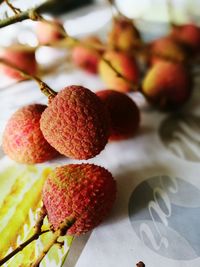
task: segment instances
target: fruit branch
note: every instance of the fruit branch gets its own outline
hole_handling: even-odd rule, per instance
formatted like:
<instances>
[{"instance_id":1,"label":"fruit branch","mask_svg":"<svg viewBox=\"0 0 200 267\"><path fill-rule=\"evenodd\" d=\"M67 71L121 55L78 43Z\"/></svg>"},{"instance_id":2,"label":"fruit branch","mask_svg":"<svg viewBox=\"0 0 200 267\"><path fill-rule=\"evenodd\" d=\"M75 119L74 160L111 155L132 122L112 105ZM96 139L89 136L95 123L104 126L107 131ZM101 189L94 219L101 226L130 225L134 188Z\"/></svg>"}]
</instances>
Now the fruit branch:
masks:
<instances>
[{"instance_id":1,"label":"fruit branch","mask_svg":"<svg viewBox=\"0 0 200 267\"><path fill-rule=\"evenodd\" d=\"M0 266L1 266L6 262L9 260L19 252L23 250L26 246L35 240L37 240L41 235L50 231L51 230L46 230L38 232L33 235L23 243L18 246L18 247L5 257L4 258L0 260Z\"/></svg>"},{"instance_id":2,"label":"fruit branch","mask_svg":"<svg viewBox=\"0 0 200 267\"><path fill-rule=\"evenodd\" d=\"M22 76L26 78L35 80L39 86L41 91L48 97L55 97L57 93L52 89L44 82L38 77L33 75L28 74L27 72L22 69L18 67L14 64L2 58L0 58L0 63L5 65L18 71Z\"/></svg>"},{"instance_id":3,"label":"fruit branch","mask_svg":"<svg viewBox=\"0 0 200 267\"><path fill-rule=\"evenodd\" d=\"M55 0L49 0L38 6L34 8L32 8L26 11L24 11L2 20L0 20L0 28L2 28L13 24L19 22L29 19L34 20L38 20L38 13L42 12L46 12L50 10L51 6L51 5L55 3ZM4 0L2 1L0 0L0 4L4 2Z\"/></svg>"},{"instance_id":4,"label":"fruit branch","mask_svg":"<svg viewBox=\"0 0 200 267\"><path fill-rule=\"evenodd\" d=\"M21 11L20 9L15 7L11 4L9 0L5 0L5 2L8 6L15 14L16 15L22 12Z\"/></svg>"},{"instance_id":5,"label":"fruit branch","mask_svg":"<svg viewBox=\"0 0 200 267\"><path fill-rule=\"evenodd\" d=\"M41 229L43 224L44 219L46 215L46 211L44 207L43 206L40 210L38 219L34 227L35 229L35 233L28 239L23 243L22 243L14 250L2 259L0 259L0 266L1 266L6 262L9 260L19 252L21 251L28 245L35 240L37 240L41 235L50 231L51 230L46 230L42 231Z\"/></svg>"},{"instance_id":6,"label":"fruit branch","mask_svg":"<svg viewBox=\"0 0 200 267\"><path fill-rule=\"evenodd\" d=\"M166 0L167 10L168 16L170 27L172 27L172 29L175 25L173 21L174 21L173 17L172 8L173 8L172 1L170 0Z\"/></svg>"},{"instance_id":7,"label":"fruit branch","mask_svg":"<svg viewBox=\"0 0 200 267\"><path fill-rule=\"evenodd\" d=\"M113 66L111 62L103 57L102 56L102 60L115 72L117 77L121 78L130 85L133 90L134 91L138 91L140 87L138 86L140 85L135 84L131 81L128 79L123 75Z\"/></svg>"},{"instance_id":8,"label":"fruit branch","mask_svg":"<svg viewBox=\"0 0 200 267\"><path fill-rule=\"evenodd\" d=\"M72 217L69 217L65 220L64 221L61 225L59 229L54 232L52 240L48 243L44 249L34 263L31 264L31 267L39 267L39 266L41 262L53 245L58 243L58 238L61 236L65 235L67 231L75 222L76 221L74 217L70 216Z\"/></svg>"}]
</instances>

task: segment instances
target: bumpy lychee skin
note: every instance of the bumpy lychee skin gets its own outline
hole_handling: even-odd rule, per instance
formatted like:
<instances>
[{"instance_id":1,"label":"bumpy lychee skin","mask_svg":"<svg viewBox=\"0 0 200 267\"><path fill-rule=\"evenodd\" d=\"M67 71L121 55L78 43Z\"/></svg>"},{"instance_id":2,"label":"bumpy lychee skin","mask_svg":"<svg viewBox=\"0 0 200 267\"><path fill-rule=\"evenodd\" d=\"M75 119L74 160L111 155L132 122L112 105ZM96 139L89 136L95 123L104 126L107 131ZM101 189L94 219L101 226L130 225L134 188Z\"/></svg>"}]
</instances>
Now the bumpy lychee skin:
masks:
<instances>
[{"instance_id":1,"label":"bumpy lychee skin","mask_svg":"<svg viewBox=\"0 0 200 267\"><path fill-rule=\"evenodd\" d=\"M131 51L135 47L136 47L141 43L139 31L137 29L134 25L132 20L128 20L130 19L124 17L118 16L113 19L113 23L112 28L108 36L108 46L113 49L116 49L124 51Z\"/></svg>"},{"instance_id":2,"label":"bumpy lychee skin","mask_svg":"<svg viewBox=\"0 0 200 267\"><path fill-rule=\"evenodd\" d=\"M40 125L44 136L53 147L62 154L70 158L83 159L92 158L101 152L105 146L107 142L109 134L109 119L105 108L99 98L91 91L81 86L69 86L60 91L57 95L51 102L47 109L43 113L41 117Z\"/></svg>"},{"instance_id":3,"label":"bumpy lychee skin","mask_svg":"<svg viewBox=\"0 0 200 267\"><path fill-rule=\"evenodd\" d=\"M57 20L53 20L51 24L47 22L37 22L36 30L36 34L39 42L41 45L47 45L54 42L61 40L65 37L64 36L61 30L62 28L62 24L61 22Z\"/></svg>"},{"instance_id":4,"label":"bumpy lychee skin","mask_svg":"<svg viewBox=\"0 0 200 267\"><path fill-rule=\"evenodd\" d=\"M49 160L55 157L58 153L55 149L51 147L45 139L40 129L40 118L43 111L45 110L46 106L39 104L32 104L21 108L14 113L8 121L3 134L3 149L6 154L12 159L20 163L30 164L39 163Z\"/></svg>"},{"instance_id":5,"label":"bumpy lychee skin","mask_svg":"<svg viewBox=\"0 0 200 267\"><path fill-rule=\"evenodd\" d=\"M92 45L100 45L101 43L101 41L96 37L94 35L83 40L84 44L86 45L84 45L78 44L80 45L75 46L73 50L72 51L72 59L75 65L90 73L95 74L98 72L98 66L100 59L101 52L100 50L98 54L98 51L93 49L86 46L84 46L87 45L92 47Z\"/></svg>"},{"instance_id":6,"label":"bumpy lychee skin","mask_svg":"<svg viewBox=\"0 0 200 267\"><path fill-rule=\"evenodd\" d=\"M151 56L150 63L153 64L161 60L168 60L178 62L182 62L186 61L187 57L186 51L185 51L184 47L180 43L169 37L164 37L159 39L158 39L151 43L149 47L150 49Z\"/></svg>"},{"instance_id":7,"label":"bumpy lychee skin","mask_svg":"<svg viewBox=\"0 0 200 267\"><path fill-rule=\"evenodd\" d=\"M175 39L182 42L192 50L192 52L199 53L200 51L200 27L196 26L198 25L191 24L188 24L184 25L178 25L174 26L172 32L171 31L171 36Z\"/></svg>"},{"instance_id":8,"label":"bumpy lychee skin","mask_svg":"<svg viewBox=\"0 0 200 267\"><path fill-rule=\"evenodd\" d=\"M67 217L72 216L76 219L75 223L66 233L70 235L79 235L91 230L99 224L109 213L112 207L116 197L116 183L111 174L111 173L102 167L91 164L71 164L56 168L52 173L50 173L43 187L43 192L42 197L45 208L46 208L49 221L53 226L55 230L59 228L60 225Z\"/></svg>"},{"instance_id":9,"label":"bumpy lychee skin","mask_svg":"<svg viewBox=\"0 0 200 267\"><path fill-rule=\"evenodd\" d=\"M123 92L128 92L131 90L131 81L132 82L137 85L139 78L139 71L138 67L134 58L130 56L126 53L112 50L106 52L103 56L106 60L110 62L114 68L126 78L127 78L129 82L125 81L123 78L119 77L118 76L114 70L102 59L101 60L99 66L99 73L102 79L105 83L108 88L118 91Z\"/></svg>"},{"instance_id":10,"label":"bumpy lychee skin","mask_svg":"<svg viewBox=\"0 0 200 267\"><path fill-rule=\"evenodd\" d=\"M156 107L162 110L171 110L180 108L189 98L191 94L192 88L192 83L191 76L188 70L182 64L169 62L163 62L165 61L156 63L147 73L143 81L142 90L147 99Z\"/></svg>"},{"instance_id":11,"label":"bumpy lychee skin","mask_svg":"<svg viewBox=\"0 0 200 267\"><path fill-rule=\"evenodd\" d=\"M138 108L134 101L127 95L126 94L111 90L104 90L97 92L97 96L102 100L104 104L107 108L110 115L110 135L109 139L112 140L120 140L128 138L134 136L137 131L139 127L140 119L140 113Z\"/></svg>"},{"instance_id":12,"label":"bumpy lychee skin","mask_svg":"<svg viewBox=\"0 0 200 267\"><path fill-rule=\"evenodd\" d=\"M23 70L24 70L29 74L34 76L37 72L37 63L35 57L35 50L26 46L22 45L14 45L7 47L3 48L0 54L0 57L15 65ZM21 80L25 79L20 73L12 68L7 66L3 64L1 64L1 71L7 76L16 80Z\"/></svg>"}]
</instances>

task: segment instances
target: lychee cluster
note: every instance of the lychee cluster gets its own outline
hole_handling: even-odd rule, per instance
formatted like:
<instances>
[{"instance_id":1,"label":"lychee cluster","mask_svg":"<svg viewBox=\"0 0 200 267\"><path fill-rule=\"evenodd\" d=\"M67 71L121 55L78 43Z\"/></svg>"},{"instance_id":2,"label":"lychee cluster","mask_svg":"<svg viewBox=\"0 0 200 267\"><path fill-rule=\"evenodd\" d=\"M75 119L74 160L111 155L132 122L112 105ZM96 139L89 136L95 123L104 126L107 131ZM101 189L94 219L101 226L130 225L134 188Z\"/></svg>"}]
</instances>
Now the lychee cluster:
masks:
<instances>
[{"instance_id":1,"label":"lychee cluster","mask_svg":"<svg viewBox=\"0 0 200 267\"><path fill-rule=\"evenodd\" d=\"M193 86L193 81L191 71L191 66L195 61L195 56L200 54L199 46L200 44L200 28L194 24L178 25L173 24L171 31L168 35L155 40L149 43L145 43L142 39L140 34L133 21L120 14L113 18L113 22L107 40L104 44L103 53L99 54L99 58L92 67L95 68L98 62L98 73L108 89L114 90L125 93L133 91L137 91L141 93L151 105L160 110L171 111L181 108L190 98ZM89 58L88 51L93 51L87 46L87 53L82 43L82 50L79 58L84 58L85 64ZM86 66L83 63L78 66L86 70ZM75 47L72 53L77 50Z\"/></svg>"},{"instance_id":2,"label":"lychee cluster","mask_svg":"<svg viewBox=\"0 0 200 267\"><path fill-rule=\"evenodd\" d=\"M191 96L193 84L193 79L190 70L195 58L200 55L200 28L194 24L178 25L172 24L171 31L168 35L148 43L143 42L141 35L134 22L119 13L113 20L112 25L105 42L101 41L99 37L92 36L78 40L67 35L61 22L53 19L50 23L43 20L37 23L36 32L39 45L51 45L62 42L72 47L71 56L74 65L81 68L91 74L99 74L107 89L101 90L96 93L82 86L76 85L68 86L56 93L36 76L39 68L35 58L35 50L23 45L12 45L2 50L1 55L1 70L8 76L18 81L31 77L38 82L42 90L48 97L48 106L37 104L31 104L23 107L16 111L8 121L3 134L3 150L12 159L20 163L31 164L40 163L54 158L60 154L73 159L86 160L96 156L103 150L109 140L113 141L131 138L137 134L140 124L141 117L139 108L129 93L136 91L142 94L153 107L165 111L174 111L183 106ZM110 212L116 197L116 183L109 171L97 165L84 163L86 164L71 164L58 167L50 173L44 185L42 196L45 212L52 227L56 242L61 234L79 235L91 230L98 225ZM42 233L40 228L40 232L36 234L37 238ZM6 262L2 259L0 264ZM6 64L7 60L12 65ZM34 266L39 266L37 262Z\"/></svg>"}]
</instances>

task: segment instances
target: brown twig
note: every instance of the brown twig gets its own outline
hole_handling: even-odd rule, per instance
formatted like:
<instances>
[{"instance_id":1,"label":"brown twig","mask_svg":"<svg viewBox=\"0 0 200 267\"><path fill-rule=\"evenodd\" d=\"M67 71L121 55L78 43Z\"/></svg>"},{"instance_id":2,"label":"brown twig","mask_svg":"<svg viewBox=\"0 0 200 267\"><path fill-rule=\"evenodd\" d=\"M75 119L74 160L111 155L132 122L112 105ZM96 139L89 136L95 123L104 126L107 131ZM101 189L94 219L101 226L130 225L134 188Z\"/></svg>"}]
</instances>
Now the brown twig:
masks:
<instances>
[{"instance_id":1,"label":"brown twig","mask_svg":"<svg viewBox=\"0 0 200 267\"><path fill-rule=\"evenodd\" d=\"M13 24L19 22L29 19L34 20L38 20L38 14L49 11L50 8L52 4L53 4L57 1L55 0L49 0L34 8L32 8L26 11L24 11L2 20L0 20L0 28L2 28ZM0 0L0 3L5 1Z\"/></svg>"},{"instance_id":2,"label":"brown twig","mask_svg":"<svg viewBox=\"0 0 200 267\"><path fill-rule=\"evenodd\" d=\"M34 227L35 228L35 232L31 237L21 244L14 250L2 259L0 261L0 266L1 266L6 262L9 260L19 252L21 251L28 245L35 240L37 240L41 235L50 231L51 230L45 230L43 231L41 230L45 216L46 216L46 211L44 207L43 206L40 210L38 219Z\"/></svg>"},{"instance_id":3,"label":"brown twig","mask_svg":"<svg viewBox=\"0 0 200 267\"><path fill-rule=\"evenodd\" d=\"M16 15L22 12L21 11L20 9L15 7L11 4L9 0L5 0L5 2L8 6Z\"/></svg>"},{"instance_id":4,"label":"brown twig","mask_svg":"<svg viewBox=\"0 0 200 267\"><path fill-rule=\"evenodd\" d=\"M172 11L173 7L172 0L166 0L167 11L168 13L169 24L172 29L175 25L174 22L174 17Z\"/></svg>"},{"instance_id":5,"label":"brown twig","mask_svg":"<svg viewBox=\"0 0 200 267\"><path fill-rule=\"evenodd\" d=\"M38 77L33 75L28 74L28 73L14 64L10 62L9 61L2 58L0 58L0 63L5 65L9 67L14 69L19 72L22 76L23 77L30 79L35 80L39 86L41 91L48 97L55 97L57 93L52 89L44 82Z\"/></svg>"},{"instance_id":6,"label":"brown twig","mask_svg":"<svg viewBox=\"0 0 200 267\"><path fill-rule=\"evenodd\" d=\"M59 237L65 235L67 231L75 222L76 221L74 217L72 216L70 216L62 223L59 229L54 232L52 240L48 243L39 256L36 260L36 261L31 264L31 267L39 267L39 266L41 262L53 245L59 243L58 240Z\"/></svg>"},{"instance_id":7,"label":"brown twig","mask_svg":"<svg viewBox=\"0 0 200 267\"><path fill-rule=\"evenodd\" d=\"M103 57L102 56L102 61L106 63L116 74L116 76L122 79L127 83L128 83L133 91L138 91L139 89L139 85L134 83L135 82L131 81L128 79L117 70L110 61Z\"/></svg>"}]
</instances>

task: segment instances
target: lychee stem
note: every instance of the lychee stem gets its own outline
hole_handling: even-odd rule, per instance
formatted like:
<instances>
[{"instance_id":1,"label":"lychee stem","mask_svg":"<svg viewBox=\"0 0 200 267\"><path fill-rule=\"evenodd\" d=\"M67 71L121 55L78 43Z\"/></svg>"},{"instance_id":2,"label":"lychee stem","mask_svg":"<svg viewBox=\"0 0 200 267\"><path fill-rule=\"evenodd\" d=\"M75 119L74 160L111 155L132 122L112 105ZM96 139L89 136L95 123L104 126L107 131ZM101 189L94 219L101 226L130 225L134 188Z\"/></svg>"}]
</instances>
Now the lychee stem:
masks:
<instances>
[{"instance_id":1,"label":"lychee stem","mask_svg":"<svg viewBox=\"0 0 200 267\"><path fill-rule=\"evenodd\" d=\"M28 245L35 240L37 240L41 235L50 231L51 230L46 230L42 231L41 229L43 224L44 219L46 215L46 210L43 205L39 212L39 216L37 221L34 227L35 229L35 233L28 239L24 242L22 243L14 250L2 259L0 261L0 266L1 266L9 260L19 252L21 251Z\"/></svg>"},{"instance_id":2,"label":"lychee stem","mask_svg":"<svg viewBox=\"0 0 200 267\"><path fill-rule=\"evenodd\" d=\"M39 267L40 264L43 259L54 244L58 243L58 238L61 236L65 235L67 231L75 222L76 221L74 217L72 216L70 216L62 223L59 229L54 232L52 240L50 241L41 253L34 263L31 264L31 267Z\"/></svg>"},{"instance_id":3,"label":"lychee stem","mask_svg":"<svg viewBox=\"0 0 200 267\"><path fill-rule=\"evenodd\" d=\"M134 83L128 79L123 75L114 67L110 61L102 57L102 60L116 73L117 77L121 78L130 85L132 90L135 91L139 91L140 86L139 85Z\"/></svg>"},{"instance_id":4,"label":"lychee stem","mask_svg":"<svg viewBox=\"0 0 200 267\"><path fill-rule=\"evenodd\" d=\"M57 241L57 240L59 237L59 233L55 233L57 234L54 234L53 239L49 242L40 255L37 259L32 265L31 263L31 267L38 267L43 259L51 248Z\"/></svg>"},{"instance_id":5,"label":"lychee stem","mask_svg":"<svg viewBox=\"0 0 200 267\"><path fill-rule=\"evenodd\" d=\"M14 64L10 62L9 61L2 58L0 58L0 63L1 63L8 66L9 67L14 69L20 73L23 77L30 79L35 80L39 86L42 93L44 93L46 96L51 98L56 96L57 93L52 89L44 82L38 77L27 73L26 71L18 67Z\"/></svg>"},{"instance_id":6,"label":"lychee stem","mask_svg":"<svg viewBox=\"0 0 200 267\"><path fill-rule=\"evenodd\" d=\"M170 0L166 0L166 3L168 16L170 28L172 28L176 26L174 22L172 21L174 21L173 16L172 10L173 6L172 1Z\"/></svg>"},{"instance_id":7,"label":"lychee stem","mask_svg":"<svg viewBox=\"0 0 200 267\"><path fill-rule=\"evenodd\" d=\"M16 15L22 12L21 11L19 8L18 8L12 5L9 0L4 0L7 5L14 13Z\"/></svg>"},{"instance_id":8,"label":"lychee stem","mask_svg":"<svg viewBox=\"0 0 200 267\"><path fill-rule=\"evenodd\" d=\"M24 248L35 240L37 240L41 235L50 231L51 230L46 230L44 231L43 231L36 233L33 235L23 243L21 244L14 250L5 257L4 258L0 260L0 266L1 266L9 260L19 252L23 250Z\"/></svg>"}]
</instances>

